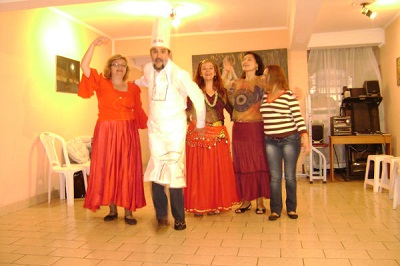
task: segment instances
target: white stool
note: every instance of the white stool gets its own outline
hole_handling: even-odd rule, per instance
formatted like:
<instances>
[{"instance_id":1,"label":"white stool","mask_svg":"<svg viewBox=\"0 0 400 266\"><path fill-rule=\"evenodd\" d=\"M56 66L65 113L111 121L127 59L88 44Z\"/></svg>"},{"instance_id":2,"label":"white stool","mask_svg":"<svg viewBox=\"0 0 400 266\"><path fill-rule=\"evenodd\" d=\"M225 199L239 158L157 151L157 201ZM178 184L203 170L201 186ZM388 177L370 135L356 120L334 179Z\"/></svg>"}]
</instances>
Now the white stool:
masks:
<instances>
[{"instance_id":1,"label":"white stool","mask_svg":"<svg viewBox=\"0 0 400 266\"><path fill-rule=\"evenodd\" d=\"M396 209L397 206L400 201L400 161L396 161L394 164L393 172L393 176L391 176L391 179L393 179L393 209Z\"/></svg>"},{"instance_id":2,"label":"white stool","mask_svg":"<svg viewBox=\"0 0 400 266\"><path fill-rule=\"evenodd\" d=\"M369 155L367 159L367 163L366 167L364 183L364 187L365 189L367 185L371 185L373 186L373 190L374 192L378 192L380 180L380 166L382 161L386 158L394 157L392 155L388 155L380 154L378 155ZM373 161L374 163L374 174L373 179L368 179L369 174L370 162Z\"/></svg>"},{"instance_id":3,"label":"white stool","mask_svg":"<svg viewBox=\"0 0 400 266\"><path fill-rule=\"evenodd\" d=\"M389 198L391 199L393 198L394 178L393 179L395 162L400 161L400 157L387 157L382 160L382 173L379 186L379 192L382 192L382 189L387 189L389 192Z\"/></svg>"}]
</instances>

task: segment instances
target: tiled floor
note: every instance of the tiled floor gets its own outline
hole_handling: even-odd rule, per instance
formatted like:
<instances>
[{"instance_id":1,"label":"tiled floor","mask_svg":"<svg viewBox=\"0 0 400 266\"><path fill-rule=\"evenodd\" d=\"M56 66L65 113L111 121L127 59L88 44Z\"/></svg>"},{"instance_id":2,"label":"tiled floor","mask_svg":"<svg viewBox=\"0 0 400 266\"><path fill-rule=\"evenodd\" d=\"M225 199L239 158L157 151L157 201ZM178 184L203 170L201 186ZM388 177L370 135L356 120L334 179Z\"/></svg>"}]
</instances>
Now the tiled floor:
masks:
<instances>
[{"instance_id":1,"label":"tiled floor","mask_svg":"<svg viewBox=\"0 0 400 266\"><path fill-rule=\"evenodd\" d=\"M126 225L123 220L123 210L119 209L120 215L119 221L102 222L109 209L105 207L94 213L82 208L83 200L75 200L75 207L67 207L65 202L55 198L50 205L45 203L0 217L0 265L167 265L307 265L329 266L352 265L400 265L400 205L396 210L392 210L392 203L387 193L373 193L370 187L364 190L362 181L356 180L345 182L339 179L325 184L317 180L311 185L306 177L298 177L298 220L291 220L284 214L275 222L268 221L269 209L265 215L258 215L252 210L243 214L236 214L232 211L196 219L191 215L187 215L187 229L183 231L175 231L172 227L157 229L154 217L154 211L146 183L148 206L139 210L134 214L138 221L138 225L132 226Z\"/></svg>"}]
</instances>

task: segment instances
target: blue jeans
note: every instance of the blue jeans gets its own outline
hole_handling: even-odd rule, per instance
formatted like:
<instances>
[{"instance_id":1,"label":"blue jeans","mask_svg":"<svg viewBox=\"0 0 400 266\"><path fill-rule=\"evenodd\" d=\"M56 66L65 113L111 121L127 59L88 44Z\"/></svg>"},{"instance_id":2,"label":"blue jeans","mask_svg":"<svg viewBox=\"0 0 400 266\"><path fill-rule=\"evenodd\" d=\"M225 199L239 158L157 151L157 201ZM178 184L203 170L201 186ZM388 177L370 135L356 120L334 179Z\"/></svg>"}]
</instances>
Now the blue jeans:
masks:
<instances>
[{"instance_id":1,"label":"blue jeans","mask_svg":"<svg viewBox=\"0 0 400 266\"><path fill-rule=\"evenodd\" d=\"M279 139L268 137L265 138L266 142L266 150L271 176L270 187L271 191L270 202L271 213L274 212L281 216L283 206L282 201L282 159L284 164L284 172L286 192L286 208L287 212L296 211L297 203L297 195L296 188L297 190L296 177L296 168L301 146L300 136L296 133L284 138Z\"/></svg>"}]
</instances>

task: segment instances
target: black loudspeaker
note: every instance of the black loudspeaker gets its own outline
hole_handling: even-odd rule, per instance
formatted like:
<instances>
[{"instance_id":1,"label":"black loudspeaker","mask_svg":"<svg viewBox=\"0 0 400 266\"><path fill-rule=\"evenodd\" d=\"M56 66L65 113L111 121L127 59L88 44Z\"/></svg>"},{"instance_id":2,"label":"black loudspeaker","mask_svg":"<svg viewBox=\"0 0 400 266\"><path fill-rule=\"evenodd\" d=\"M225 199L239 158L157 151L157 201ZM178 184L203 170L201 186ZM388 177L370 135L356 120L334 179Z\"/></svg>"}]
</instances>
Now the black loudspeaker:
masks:
<instances>
[{"instance_id":1,"label":"black loudspeaker","mask_svg":"<svg viewBox=\"0 0 400 266\"><path fill-rule=\"evenodd\" d=\"M367 160L369 155L382 154L382 145L378 144L365 144L367 145L359 144L354 145L345 145L346 157L346 168L347 172L346 179L355 178L358 176L365 177L366 166ZM374 167L372 165L369 169L369 176L373 176L374 171Z\"/></svg>"},{"instance_id":2,"label":"black loudspeaker","mask_svg":"<svg viewBox=\"0 0 400 266\"><path fill-rule=\"evenodd\" d=\"M373 80L371 81L364 81L363 87L366 89L367 96L380 96L380 89L379 82L377 80Z\"/></svg>"},{"instance_id":3,"label":"black loudspeaker","mask_svg":"<svg viewBox=\"0 0 400 266\"><path fill-rule=\"evenodd\" d=\"M380 133L379 112L377 104L373 102L366 102L360 101L362 102L356 102L352 103L352 116L351 114L352 122L351 120L353 134L373 134Z\"/></svg>"},{"instance_id":4,"label":"black loudspeaker","mask_svg":"<svg viewBox=\"0 0 400 266\"><path fill-rule=\"evenodd\" d=\"M348 89L350 90L350 96L353 97L366 97L367 95L366 89L364 88L352 88Z\"/></svg>"},{"instance_id":5,"label":"black loudspeaker","mask_svg":"<svg viewBox=\"0 0 400 266\"><path fill-rule=\"evenodd\" d=\"M315 143L323 143L324 137L324 126L323 124L315 123L317 124L312 124L312 142Z\"/></svg>"},{"instance_id":6,"label":"black loudspeaker","mask_svg":"<svg viewBox=\"0 0 400 266\"><path fill-rule=\"evenodd\" d=\"M74 198L85 198L86 194L86 190L85 188L83 172L81 171L77 171L79 172L74 173L73 177L74 187Z\"/></svg>"}]
</instances>

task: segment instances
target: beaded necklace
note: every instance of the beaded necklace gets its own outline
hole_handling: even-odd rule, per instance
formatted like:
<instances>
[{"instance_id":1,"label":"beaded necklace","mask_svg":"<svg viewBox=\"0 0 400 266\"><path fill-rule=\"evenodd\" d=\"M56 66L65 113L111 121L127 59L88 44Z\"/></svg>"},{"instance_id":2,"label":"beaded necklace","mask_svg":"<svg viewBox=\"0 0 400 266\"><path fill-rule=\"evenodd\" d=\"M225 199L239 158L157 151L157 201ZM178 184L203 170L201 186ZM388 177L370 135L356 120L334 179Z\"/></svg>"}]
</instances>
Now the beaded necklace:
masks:
<instances>
[{"instance_id":1,"label":"beaded necklace","mask_svg":"<svg viewBox=\"0 0 400 266\"><path fill-rule=\"evenodd\" d=\"M203 92L205 100L205 101L208 106L213 107L216 105L218 97L218 93L216 90L214 94L215 95L214 98L215 96L213 103L211 104L208 100L208 98L205 91Z\"/></svg>"}]
</instances>

